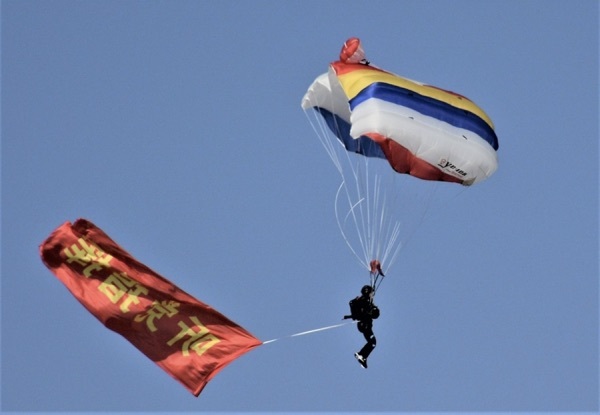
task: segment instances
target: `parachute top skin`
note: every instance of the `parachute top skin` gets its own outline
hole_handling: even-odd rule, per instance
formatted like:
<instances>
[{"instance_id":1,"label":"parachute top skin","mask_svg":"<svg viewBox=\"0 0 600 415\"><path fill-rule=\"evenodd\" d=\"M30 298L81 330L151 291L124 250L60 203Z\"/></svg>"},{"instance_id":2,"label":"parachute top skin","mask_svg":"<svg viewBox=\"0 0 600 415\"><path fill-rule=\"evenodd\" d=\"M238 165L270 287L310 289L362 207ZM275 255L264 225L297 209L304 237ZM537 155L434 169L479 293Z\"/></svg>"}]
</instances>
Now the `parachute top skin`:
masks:
<instances>
[{"instance_id":1,"label":"parachute top skin","mask_svg":"<svg viewBox=\"0 0 600 415\"><path fill-rule=\"evenodd\" d=\"M456 93L408 79L369 65L359 39L350 37L343 45L338 61L331 63L328 73L318 77L309 88L302 102L303 109L313 108L321 114L332 131L348 150L369 157L385 158L395 171L412 175L421 179L454 182L469 185L482 181L491 176L498 167L497 157L498 141L492 121L486 113L468 98Z\"/></svg>"}]
</instances>

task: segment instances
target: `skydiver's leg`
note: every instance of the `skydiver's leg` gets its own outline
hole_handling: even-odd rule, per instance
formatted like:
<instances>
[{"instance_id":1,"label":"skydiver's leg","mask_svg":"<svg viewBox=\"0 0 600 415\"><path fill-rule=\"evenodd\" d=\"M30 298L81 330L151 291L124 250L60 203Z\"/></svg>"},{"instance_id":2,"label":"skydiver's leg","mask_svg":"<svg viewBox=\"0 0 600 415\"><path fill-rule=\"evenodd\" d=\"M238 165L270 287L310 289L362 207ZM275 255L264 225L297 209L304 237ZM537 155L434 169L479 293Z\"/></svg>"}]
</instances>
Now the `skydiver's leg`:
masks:
<instances>
[{"instance_id":1,"label":"skydiver's leg","mask_svg":"<svg viewBox=\"0 0 600 415\"><path fill-rule=\"evenodd\" d=\"M362 357L366 359L370 354L376 346L376 338L372 329L372 325L362 324L359 323L359 332L363 333L364 337L367 342L359 352Z\"/></svg>"}]
</instances>

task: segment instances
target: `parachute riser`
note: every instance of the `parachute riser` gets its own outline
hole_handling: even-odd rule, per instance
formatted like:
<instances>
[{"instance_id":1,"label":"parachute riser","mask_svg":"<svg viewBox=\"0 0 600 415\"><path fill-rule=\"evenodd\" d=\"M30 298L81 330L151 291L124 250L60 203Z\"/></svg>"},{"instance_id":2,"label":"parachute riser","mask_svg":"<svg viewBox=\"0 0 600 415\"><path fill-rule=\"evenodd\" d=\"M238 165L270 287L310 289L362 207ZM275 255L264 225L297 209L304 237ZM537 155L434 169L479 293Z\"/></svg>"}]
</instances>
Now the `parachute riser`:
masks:
<instances>
[{"instance_id":1,"label":"parachute riser","mask_svg":"<svg viewBox=\"0 0 600 415\"><path fill-rule=\"evenodd\" d=\"M373 289L373 293L375 294L376 293L384 278L384 275L377 272L375 273L370 273L370 285Z\"/></svg>"},{"instance_id":2,"label":"parachute riser","mask_svg":"<svg viewBox=\"0 0 600 415\"><path fill-rule=\"evenodd\" d=\"M373 290L373 295L375 295L385 276L381 268L381 263L377 260L372 260L370 263L370 285Z\"/></svg>"}]
</instances>

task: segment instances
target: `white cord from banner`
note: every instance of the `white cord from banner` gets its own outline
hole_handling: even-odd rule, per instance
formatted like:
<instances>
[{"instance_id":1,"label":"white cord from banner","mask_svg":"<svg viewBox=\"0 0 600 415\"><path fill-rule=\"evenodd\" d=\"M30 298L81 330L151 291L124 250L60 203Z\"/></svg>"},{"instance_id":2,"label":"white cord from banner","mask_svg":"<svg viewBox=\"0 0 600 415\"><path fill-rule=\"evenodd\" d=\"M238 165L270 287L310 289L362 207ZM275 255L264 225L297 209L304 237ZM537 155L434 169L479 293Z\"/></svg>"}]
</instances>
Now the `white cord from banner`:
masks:
<instances>
[{"instance_id":1,"label":"white cord from banner","mask_svg":"<svg viewBox=\"0 0 600 415\"><path fill-rule=\"evenodd\" d=\"M280 340L284 338L288 338L301 336L327 330L339 327L350 324L355 322L351 321L350 322L346 322L334 325L324 327L306 331L297 333L283 337L265 341L261 344L266 344L276 342L274 341Z\"/></svg>"}]
</instances>

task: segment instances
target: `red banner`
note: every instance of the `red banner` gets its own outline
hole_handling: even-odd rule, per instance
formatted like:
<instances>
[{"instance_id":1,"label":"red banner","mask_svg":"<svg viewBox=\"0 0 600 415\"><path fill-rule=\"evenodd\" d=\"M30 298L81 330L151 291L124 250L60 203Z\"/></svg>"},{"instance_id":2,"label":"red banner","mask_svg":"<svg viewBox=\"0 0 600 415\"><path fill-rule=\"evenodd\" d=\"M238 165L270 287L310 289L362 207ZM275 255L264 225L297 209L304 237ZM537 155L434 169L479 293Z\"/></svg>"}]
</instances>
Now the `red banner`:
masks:
<instances>
[{"instance_id":1,"label":"red banner","mask_svg":"<svg viewBox=\"0 0 600 415\"><path fill-rule=\"evenodd\" d=\"M215 310L191 296L131 256L100 229L86 219L79 219L73 224L68 222L56 229L40 247L40 254L45 264L83 305L108 328L122 335L143 353L197 396L205 386L222 368L241 355L262 344L260 340Z\"/></svg>"}]
</instances>

